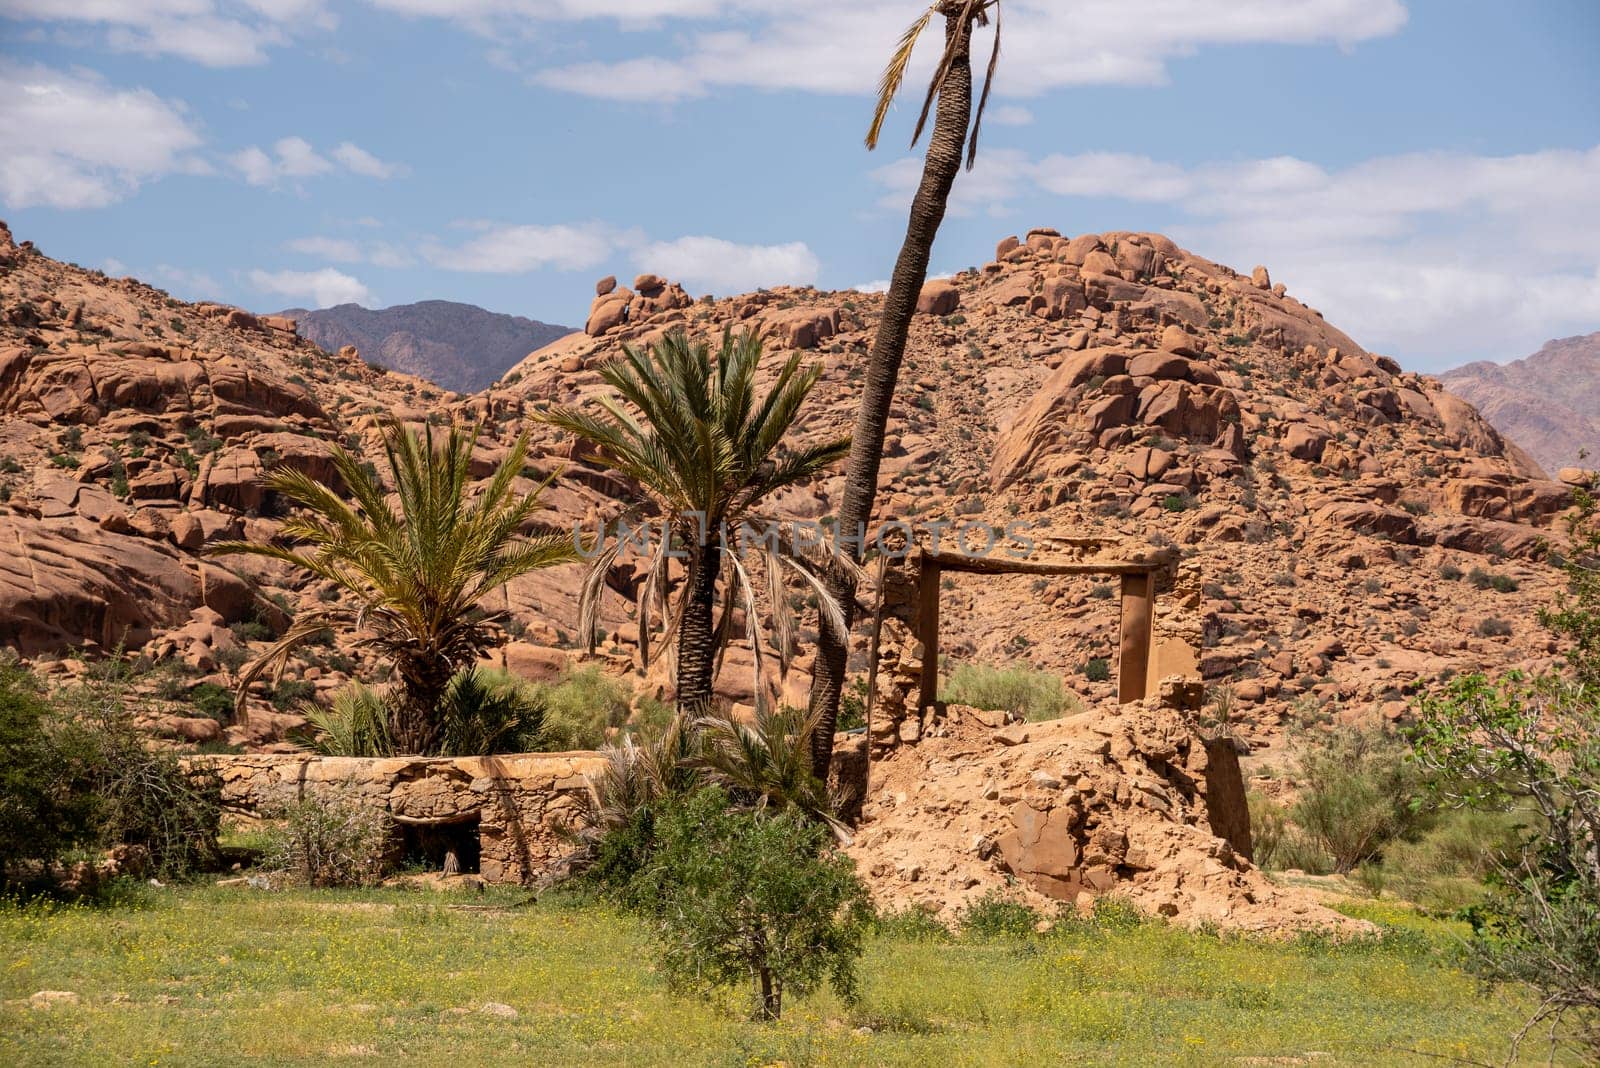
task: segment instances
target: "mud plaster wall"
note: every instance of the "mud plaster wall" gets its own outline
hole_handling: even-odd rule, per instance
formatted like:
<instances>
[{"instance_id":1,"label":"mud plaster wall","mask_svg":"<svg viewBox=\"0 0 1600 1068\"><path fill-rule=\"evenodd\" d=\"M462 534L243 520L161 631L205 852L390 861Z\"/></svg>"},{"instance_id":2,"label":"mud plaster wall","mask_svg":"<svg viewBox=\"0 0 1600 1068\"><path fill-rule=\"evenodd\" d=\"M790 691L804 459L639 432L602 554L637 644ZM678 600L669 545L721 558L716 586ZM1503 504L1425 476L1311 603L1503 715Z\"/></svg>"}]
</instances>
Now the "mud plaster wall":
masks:
<instances>
[{"instance_id":1,"label":"mud plaster wall","mask_svg":"<svg viewBox=\"0 0 1600 1068\"><path fill-rule=\"evenodd\" d=\"M222 804L230 813L258 818L307 797L354 799L384 808L401 825L441 827L476 823L480 846L479 875L489 882L528 882L572 850L561 829L573 821L587 788L586 776L598 774L605 760L593 752L462 758L346 758L299 754L273 754L205 757L193 760L216 769L222 781Z\"/></svg>"}]
</instances>

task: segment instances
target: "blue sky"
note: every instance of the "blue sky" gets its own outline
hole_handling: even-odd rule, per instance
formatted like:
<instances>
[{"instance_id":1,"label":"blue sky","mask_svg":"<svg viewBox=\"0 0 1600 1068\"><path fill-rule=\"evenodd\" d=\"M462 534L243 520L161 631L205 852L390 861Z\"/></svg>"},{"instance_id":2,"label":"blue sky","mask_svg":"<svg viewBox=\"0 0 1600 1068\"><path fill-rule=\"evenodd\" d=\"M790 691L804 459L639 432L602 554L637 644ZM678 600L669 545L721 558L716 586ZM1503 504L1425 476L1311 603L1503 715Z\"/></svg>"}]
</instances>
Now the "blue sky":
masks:
<instances>
[{"instance_id":1,"label":"blue sky","mask_svg":"<svg viewBox=\"0 0 1600 1068\"><path fill-rule=\"evenodd\" d=\"M555 322L582 324L596 277L653 271L720 295L784 281L846 289L888 277L919 162L906 148L916 100L907 98L877 153L861 147L876 73L918 4L889 0L827 6L759 0L0 0L0 217L51 255L143 278L187 299L218 299L259 310L354 301L373 306L444 297ZM1065 232L1159 229L1197 253L1247 270L1258 262L1368 347L1425 370L1526 354L1546 339L1600 328L1600 3L1582 0L1006 0L1002 62L977 170L962 175L933 259L936 271L983 263L999 237L1043 224Z\"/></svg>"}]
</instances>

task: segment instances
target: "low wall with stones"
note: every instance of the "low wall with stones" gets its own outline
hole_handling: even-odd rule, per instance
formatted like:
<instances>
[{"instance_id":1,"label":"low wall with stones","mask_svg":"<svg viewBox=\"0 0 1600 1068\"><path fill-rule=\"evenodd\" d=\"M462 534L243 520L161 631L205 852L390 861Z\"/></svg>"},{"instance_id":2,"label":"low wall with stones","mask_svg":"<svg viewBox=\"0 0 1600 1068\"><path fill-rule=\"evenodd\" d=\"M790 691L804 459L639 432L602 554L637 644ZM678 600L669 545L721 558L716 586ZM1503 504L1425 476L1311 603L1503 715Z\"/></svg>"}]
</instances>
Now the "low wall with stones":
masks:
<instances>
[{"instance_id":1,"label":"low wall with stones","mask_svg":"<svg viewBox=\"0 0 1600 1068\"><path fill-rule=\"evenodd\" d=\"M235 814L258 818L307 797L356 799L383 808L402 827L476 829L479 875L488 882L528 882L572 851L562 831L576 816L590 777L599 774L605 759L594 752L451 758L349 758L299 754L258 754L194 758L219 772L224 808Z\"/></svg>"}]
</instances>

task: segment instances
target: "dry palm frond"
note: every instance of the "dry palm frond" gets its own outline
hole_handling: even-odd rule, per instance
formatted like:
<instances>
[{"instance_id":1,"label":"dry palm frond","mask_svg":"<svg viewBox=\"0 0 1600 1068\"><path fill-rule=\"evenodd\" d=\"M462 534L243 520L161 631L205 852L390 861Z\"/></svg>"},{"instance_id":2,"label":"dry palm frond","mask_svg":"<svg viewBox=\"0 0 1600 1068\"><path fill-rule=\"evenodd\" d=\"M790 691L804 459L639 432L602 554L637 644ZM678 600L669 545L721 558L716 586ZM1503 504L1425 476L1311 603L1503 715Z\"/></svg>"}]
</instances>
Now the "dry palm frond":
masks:
<instances>
[{"instance_id":1,"label":"dry palm frond","mask_svg":"<svg viewBox=\"0 0 1600 1068\"><path fill-rule=\"evenodd\" d=\"M887 114L903 82L904 75L918 39L929 23L935 11L935 7L931 7L909 25L880 78L877 94L877 102L872 122L865 139L866 147L870 150L876 148Z\"/></svg>"},{"instance_id":2,"label":"dry palm frond","mask_svg":"<svg viewBox=\"0 0 1600 1068\"><path fill-rule=\"evenodd\" d=\"M934 15L951 7L953 0L933 5L913 22L902 36L879 80L875 110L864 142L869 150L876 148L889 110L903 83L905 74L917 42ZM972 26L988 26L990 10L994 13L995 34L981 94L974 114L966 151L966 168L971 169L975 162L982 119L987 107L999 58L1001 43L1000 0L966 0L959 12L951 12L959 28L958 34L970 34ZM913 146L919 141L933 107L952 69L959 41L954 38L947 41L928 86L910 142Z\"/></svg>"},{"instance_id":3,"label":"dry palm frond","mask_svg":"<svg viewBox=\"0 0 1600 1068\"><path fill-rule=\"evenodd\" d=\"M971 170L975 162L982 120L985 113L1000 55L1001 41L1001 9L999 0L993 0L992 6L994 13L994 37L990 57L987 65L982 92L974 114L965 165L967 169ZM985 13L981 8L977 15L979 25L985 24L987 20Z\"/></svg>"}]
</instances>

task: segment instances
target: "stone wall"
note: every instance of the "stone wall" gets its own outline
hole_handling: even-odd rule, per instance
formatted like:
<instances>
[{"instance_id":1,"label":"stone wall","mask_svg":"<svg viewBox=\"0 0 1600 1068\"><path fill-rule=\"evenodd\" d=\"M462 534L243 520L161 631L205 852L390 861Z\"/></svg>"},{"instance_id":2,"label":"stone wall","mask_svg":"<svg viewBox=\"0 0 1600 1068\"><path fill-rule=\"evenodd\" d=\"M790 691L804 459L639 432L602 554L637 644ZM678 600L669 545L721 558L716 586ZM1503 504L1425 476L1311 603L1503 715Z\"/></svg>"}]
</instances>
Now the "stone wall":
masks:
<instances>
[{"instance_id":1,"label":"stone wall","mask_svg":"<svg viewBox=\"0 0 1600 1068\"><path fill-rule=\"evenodd\" d=\"M591 775L597 775L605 760L596 753L579 753L457 758L347 758L300 754L258 754L194 758L216 769L221 777L223 806L231 813L256 818L269 815L276 809L306 797L352 797L384 808L401 828L477 834L479 876L490 882L529 882L572 850L561 830L574 820Z\"/></svg>"}]
</instances>

